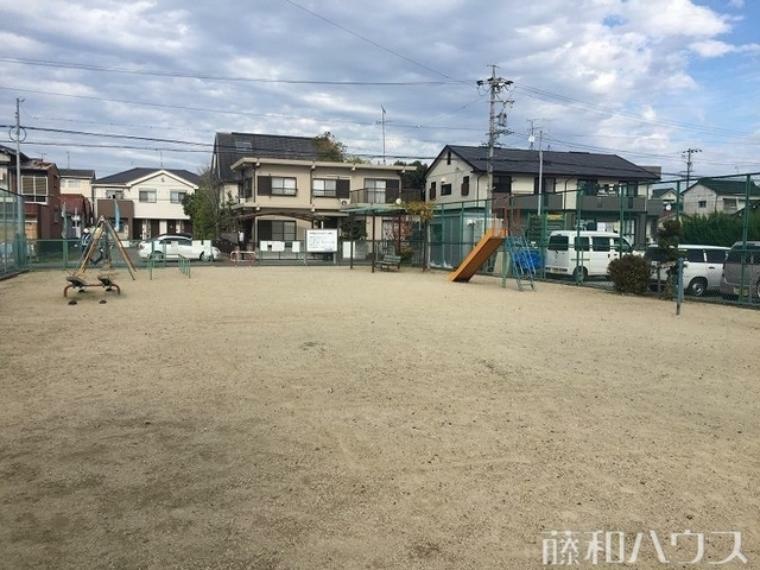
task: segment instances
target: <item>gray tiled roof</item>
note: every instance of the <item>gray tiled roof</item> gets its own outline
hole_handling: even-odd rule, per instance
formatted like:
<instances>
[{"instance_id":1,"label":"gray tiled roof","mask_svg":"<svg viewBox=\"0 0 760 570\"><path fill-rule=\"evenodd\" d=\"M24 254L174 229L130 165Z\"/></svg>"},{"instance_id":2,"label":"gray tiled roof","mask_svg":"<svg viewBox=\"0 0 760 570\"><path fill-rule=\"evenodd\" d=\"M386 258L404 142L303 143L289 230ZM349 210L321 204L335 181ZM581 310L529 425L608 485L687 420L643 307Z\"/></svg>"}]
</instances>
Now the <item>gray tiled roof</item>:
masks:
<instances>
[{"instance_id":1,"label":"gray tiled roof","mask_svg":"<svg viewBox=\"0 0 760 570\"><path fill-rule=\"evenodd\" d=\"M77 169L59 169L59 173L61 177L66 178L80 178L95 179L95 170Z\"/></svg>"},{"instance_id":2,"label":"gray tiled roof","mask_svg":"<svg viewBox=\"0 0 760 570\"><path fill-rule=\"evenodd\" d=\"M239 174L231 170L231 166L239 159L248 157L311 160L317 160L319 156L314 137L307 137L233 132L225 133L216 133L215 150L217 170L216 174L223 182L233 182L238 180Z\"/></svg>"},{"instance_id":3,"label":"gray tiled roof","mask_svg":"<svg viewBox=\"0 0 760 570\"><path fill-rule=\"evenodd\" d=\"M653 180L658 178L654 173L616 155L581 152L543 151L543 167L545 176L573 176L593 178L618 178L622 180ZM539 152L535 150L496 148L494 155L494 172L506 174L538 174L539 166ZM475 170L485 172L487 168L487 147L448 145L443 152L450 149L471 165Z\"/></svg>"},{"instance_id":4,"label":"gray tiled roof","mask_svg":"<svg viewBox=\"0 0 760 570\"><path fill-rule=\"evenodd\" d=\"M157 172L164 171L171 173L193 184L197 185L201 182L199 176L187 170L180 169L136 167L122 172L117 173L95 180L93 184L126 184Z\"/></svg>"},{"instance_id":5,"label":"gray tiled roof","mask_svg":"<svg viewBox=\"0 0 760 570\"><path fill-rule=\"evenodd\" d=\"M691 186L689 190L697 185L701 185L710 189L719 195L727 195L731 196L736 195L744 195L746 191L746 179L732 179L700 178L695 185ZM750 195L754 197L760 196L760 188L752 181L750 188Z\"/></svg>"},{"instance_id":6,"label":"gray tiled roof","mask_svg":"<svg viewBox=\"0 0 760 570\"><path fill-rule=\"evenodd\" d=\"M668 193L668 192L672 192L675 193L675 188L671 187L666 187L668 188L657 188L652 190L652 198L659 198Z\"/></svg>"}]
</instances>

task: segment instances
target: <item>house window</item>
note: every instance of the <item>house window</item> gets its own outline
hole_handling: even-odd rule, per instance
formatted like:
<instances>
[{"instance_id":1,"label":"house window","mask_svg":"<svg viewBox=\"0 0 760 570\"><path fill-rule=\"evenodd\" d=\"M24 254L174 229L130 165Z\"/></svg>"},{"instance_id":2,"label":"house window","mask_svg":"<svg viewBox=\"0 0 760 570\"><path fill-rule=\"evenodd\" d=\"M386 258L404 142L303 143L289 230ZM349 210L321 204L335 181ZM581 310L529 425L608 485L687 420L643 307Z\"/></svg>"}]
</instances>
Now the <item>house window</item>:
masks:
<instances>
[{"instance_id":1,"label":"house window","mask_svg":"<svg viewBox=\"0 0 760 570\"><path fill-rule=\"evenodd\" d=\"M542 193L552 193L556 192L556 178L550 177L544 177L543 182ZM539 183L539 178L535 176L534 181L534 195L539 193L538 181Z\"/></svg>"},{"instance_id":2,"label":"house window","mask_svg":"<svg viewBox=\"0 0 760 570\"><path fill-rule=\"evenodd\" d=\"M584 194L589 195L596 195L597 191L598 183L598 179L585 179L579 178L577 182L579 188Z\"/></svg>"},{"instance_id":3,"label":"house window","mask_svg":"<svg viewBox=\"0 0 760 570\"><path fill-rule=\"evenodd\" d=\"M170 199L171 203L178 204L182 204L187 194L187 191L176 191L174 190L170 192Z\"/></svg>"},{"instance_id":4,"label":"house window","mask_svg":"<svg viewBox=\"0 0 760 570\"><path fill-rule=\"evenodd\" d=\"M453 194L452 193L452 184L450 183L442 183L441 188L441 196L445 196Z\"/></svg>"},{"instance_id":5,"label":"house window","mask_svg":"<svg viewBox=\"0 0 760 570\"><path fill-rule=\"evenodd\" d=\"M64 185L68 188L79 188L80 184L80 180L78 179L66 179L66 184Z\"/></svg>"},{"instance_id":6,"label":"house window","mask_svg":"<svg viewBox=\"0 0 760 570\"><path fill-rule=\"evenodd\" d=\"M737 209L737 200L735 199L724 198L723 201L724 210L728 212L735 212Z\"/></svg>"},{"instance_id":7,"label":"house window","mask_svg":"<svg viewBox=\"0 0 760 570\"><path fill-rule=\"evenodd\" d=\"M25 176L27 175L21 177L22 183L22 192L26 202L43 203L47 203L48 191L48 179L44 176Z\"/></svg>"},{"instance_id":8,"label":"house window","mask_svg":"<svg viewBox=\"0 0 760 570\"><path fill-rule=\"evenodd\" d=\"M512 180L511 176L494 176L493 181L494 185L493 190L494 193L502 193L507 194L511 193L511 188Z\"/></svg>"},{"instance_id":9,"label":"house window","mask_svg":"<svg viewBox=\"0 0 760 570\"><path fill-rule=\"evenodd\" d=\"M436 199L436 182L431 182L430 185L429 195L429 199L432 200Z\"/></svg>"},{"instance_id":10,"label":"house window","mask_svg":"<svg viewBox=\"0 0 760 570\"><path fill-rule=\"evenodd\" d=\"M469 176L464 176L462 181L461 188L461 194L463 197L469 195Z\"/></svg>"},{"instance_id":11,"label":"house window","mask_svg":"<svg viewBox=\"0 0 760 570\"><path fill-rule=\"evenodd\" d=\"M365 179L365 188L367 192L368 203L385 203L386 179Z\"/></svg>"},{"instance_id":12,"label":"house window","mask_svg":"<svg viewBox=\"0 0 760 570\"><path fill-rule=\"evenodd\" d=\"M248 177L243 180L242 197L243 199L247 199L252 198L253 194L253 177Z\"/></svg>"},{"instance_id":13,"label":"house window","mask_svg":"<svg viewBox=\"0 0 760 570\"><path fill-rule=\"evenodd\" d=\"M156 195L156 190L139 190L139 201L145 203L156 203L157 200Z\"/></svg>"},{"instance_id":14,"label":"house window","mask_svg":"<svg viewBox=\"0 0 760 570\"><path fill-rule=\"evenodd\" d=\"M258 222L259 240L270 241L296 241L296 222L287 220L261 220Z\"/></svg>"},{"instance_id":15,"label":"house window","mask_svg":"<svg viewBox=\"0 0 760 570\"><path fill-rule=\"evenodd\" d=\"M122 200L124 197L124 191L122 190L106 190L105 195L106 195L106 199L111 199Z\"/></svg>"},{"instance_id":16,"label":"house window","mask_svg":"<svg viewBox=\"0 0 760 570\"><path fill-rule=\"evenodd\" d=\"M629 182L621 181L620 184L620 190L623 194L625 196L629 197L633 197L638 196L638 182Z\"/></svg>"},{"instance_id":17,"label":"house window","mask_svg":"<svg viewBox=\"0 0 760 570\"><path fill-rule=\"evenodd\" d=\"M449 165L451 164L452 155L451 151L448 151L447 153L446 164ZM442 194L443 196L443 192L442 190Z\"/></svg>"},{"instance_id":18,"label":"house window","mask_svg":"<svg viewBox=\"0 0 760 570\"><path fill-rule=\"evenodd\" d=\"M312 184L312 188L313 196L318 197L336 197L337 187L337 180L333 179L313 179Z\"/></svg>"},{"instance_id":19,"label":"house window","mask_svg":"<svg viewBox=\"0 0 760 570\"><path fill-rule=\"evenodd\" d=\"M698 208L706 208L707 206L707 201L705 200L701 200L699 201L698 202Z\"/></svg>"},{"instance_id":20,"label":"house window","mask_svg":"<svg viewBox=\"0 0 760 570\"><path fill-rule=\"evenodd\" d=\"M271 191L272 195L293 196L297 194L296 177L272 177L272 187Z\"/></svg>"}]
</instances>

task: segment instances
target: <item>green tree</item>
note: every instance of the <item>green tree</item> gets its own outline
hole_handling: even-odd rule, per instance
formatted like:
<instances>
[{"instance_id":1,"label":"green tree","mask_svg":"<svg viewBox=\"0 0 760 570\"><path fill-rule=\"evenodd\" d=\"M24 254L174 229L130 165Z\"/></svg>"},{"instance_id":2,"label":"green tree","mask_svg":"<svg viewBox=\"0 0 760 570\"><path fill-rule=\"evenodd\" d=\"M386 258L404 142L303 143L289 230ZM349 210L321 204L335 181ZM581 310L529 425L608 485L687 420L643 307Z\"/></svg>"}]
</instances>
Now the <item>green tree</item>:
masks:
<instances>
[{"instance_id":1,"label":"green tree","mask_svg":"<svg viewBox=\"0 0 760 570\"><path fill-rule=\"evenodd\" d=\"M314 143L316 147L318 159L322 161L343 162L346 158L346 152L345 145L337 140L333 134L328 131L326 131L314 138Z\"/></svg>"},{"instance_id":2,"label":"green tree","mask_svg":"<svg viewBox=\"0 0 760 570\"><path fill-rule=\"evenodd\" d=\"M428 165L418 160L411 162L405 162L398 159L393 165L402 166L407 166L406 171L401 174L403 187L407 189L424 189L425 185L425 176Z\"/></svg>"},{"instance_id":3,"label":"green tree","mask_svg":"<svg viewBox=\"0 0 760 570\"><path fill-rule=\"evenodd\" d=\"M689 216L684 219L684 242L694 244L724 246L729 247L742 239L744 220L743 212L736 216L723 213L713 213L705 216ZM750 212L748 234L748 240L760 240L760 210L756 209Z\"/></svg>"},{"instance_id":4,"label":"green tree","mask_svg":"<svg viewBox=\"0 0 760 570\"><path fill-rule=\"evenodd\" d=\"M200 173L200 182L198 188L194 193L186 195L183 201L184 213L190 217L193 228L193 237L199 239L214 239L219 237L222 232L233 230L235 226L235 222L231 208L233 202L231 195L223 196L220 187L215 181L209 168Z\"/></svg>"}]
</instances>

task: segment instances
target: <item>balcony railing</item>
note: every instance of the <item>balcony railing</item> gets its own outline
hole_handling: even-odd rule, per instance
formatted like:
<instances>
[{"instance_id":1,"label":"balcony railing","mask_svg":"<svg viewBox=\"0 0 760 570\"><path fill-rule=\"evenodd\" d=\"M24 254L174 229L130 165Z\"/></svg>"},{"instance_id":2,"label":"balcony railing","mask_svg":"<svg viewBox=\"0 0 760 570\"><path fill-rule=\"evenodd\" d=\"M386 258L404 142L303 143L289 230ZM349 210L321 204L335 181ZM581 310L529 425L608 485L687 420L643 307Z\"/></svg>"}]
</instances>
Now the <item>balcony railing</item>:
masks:
<instances>
[{"instance_id":1,"label":"balcony railing","mask_svg":"<svg viewBox=\"0 0 760 570\"><path fill-rule=\"evenodd\" d=\"M404 202L422 201L422 191L414 189L379 189L363 188L350 191L350 200L352 205L363 204L393 204L399 197Z\"/></svg>"}]
</instances>

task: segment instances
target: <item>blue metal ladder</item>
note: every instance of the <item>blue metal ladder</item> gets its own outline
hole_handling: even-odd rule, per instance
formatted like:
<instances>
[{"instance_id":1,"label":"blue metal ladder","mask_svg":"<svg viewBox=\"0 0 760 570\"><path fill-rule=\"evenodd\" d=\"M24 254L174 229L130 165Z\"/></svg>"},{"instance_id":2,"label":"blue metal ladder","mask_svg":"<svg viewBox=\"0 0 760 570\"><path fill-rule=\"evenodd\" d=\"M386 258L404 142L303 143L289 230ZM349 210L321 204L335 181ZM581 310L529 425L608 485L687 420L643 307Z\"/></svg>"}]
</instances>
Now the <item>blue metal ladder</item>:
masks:
<instances>
[{"instance_id":1,"label":"blue metal ladder","mask_svg":"<svg viewBox=\"0 0 760 570\"><path fill-rule=\"evenodd\" d=\"M529 285L532 290L535 290L535 278L538 269L530 247L524 235L506 236L504 243L505 253L509 254L512 274L516 281L519 290L522 291L525 284ZM506 287L506 274L502 275L502 286Z\"/></svg>"}]
</instances>

